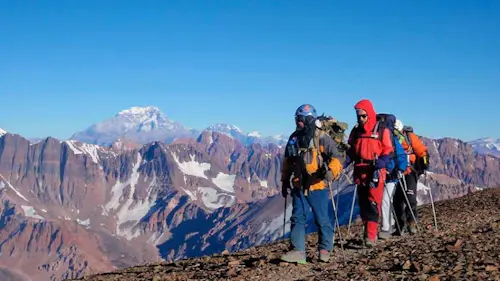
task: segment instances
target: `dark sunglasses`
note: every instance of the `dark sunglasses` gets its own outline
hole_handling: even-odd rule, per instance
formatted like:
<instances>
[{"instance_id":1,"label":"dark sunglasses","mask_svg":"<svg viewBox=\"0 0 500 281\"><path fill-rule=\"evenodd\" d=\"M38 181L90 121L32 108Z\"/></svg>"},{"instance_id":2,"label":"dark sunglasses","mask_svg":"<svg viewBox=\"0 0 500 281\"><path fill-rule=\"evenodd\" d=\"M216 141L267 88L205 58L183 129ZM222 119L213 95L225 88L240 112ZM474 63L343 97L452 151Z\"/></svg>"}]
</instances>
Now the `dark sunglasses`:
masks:
<instances>
[{"instance_id":1,"label":"dark sunglasses","mask_svg":"<svg viewBox=\"0 0 500 281\"><path fill-rule=\"evenodd\" d=\"M357 115L358 120L360 118L365 119L367 116L367 114L360 114L362 115Z\"/></svg>"}]
</instances>

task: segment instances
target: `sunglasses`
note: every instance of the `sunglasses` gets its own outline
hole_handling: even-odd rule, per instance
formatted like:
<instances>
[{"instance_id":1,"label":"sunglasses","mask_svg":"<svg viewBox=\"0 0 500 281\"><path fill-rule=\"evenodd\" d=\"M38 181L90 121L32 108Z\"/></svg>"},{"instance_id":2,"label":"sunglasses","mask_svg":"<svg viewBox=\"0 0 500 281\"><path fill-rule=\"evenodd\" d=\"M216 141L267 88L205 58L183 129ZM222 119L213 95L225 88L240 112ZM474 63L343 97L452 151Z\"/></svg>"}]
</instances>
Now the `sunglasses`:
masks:
<instances>
[{"instance_id":1,"label":"sunglasses","mask_svg":"<svg viewBox=\"0 0 500 281\"><path fill-rule=\"evenodd\" d=\"M367 114L360 114L362 115L357 115L358 120L359 119L363 119L367 118Z\"/></svg>"}]
</instances>

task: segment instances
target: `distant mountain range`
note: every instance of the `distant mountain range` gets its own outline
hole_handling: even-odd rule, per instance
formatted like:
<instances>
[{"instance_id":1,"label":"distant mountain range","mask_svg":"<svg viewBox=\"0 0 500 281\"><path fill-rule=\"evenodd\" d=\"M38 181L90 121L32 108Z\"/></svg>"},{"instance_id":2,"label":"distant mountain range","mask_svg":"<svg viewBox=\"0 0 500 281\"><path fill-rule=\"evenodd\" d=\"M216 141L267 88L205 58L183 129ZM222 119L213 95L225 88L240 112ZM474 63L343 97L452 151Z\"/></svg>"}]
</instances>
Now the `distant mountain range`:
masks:
<instances>
[{"instance_id":1,"label":"distant mountain range","mask_svg":"<svg viewBox=\"0 0 500 281\"><path fill-rule=\"evenodd\" d=\"M121 111L114 116L103 121L92 125L83 131L73 134L70 139L92 144L102 145L106 146L110 145L119 139L126 139L140 144L144 144L153 141L160 141L166 143L170 143L179 138L195 138L199 136L202 131L207 131L223 133L236 139L246 145L254 143L273 143L279 145L285 143L287 136L280 135L272 136L263 136L258 132L254 132L246 133L234 125L224 124L216 124L202 130L188 128L181 123L170 120L158 107L151 106L145 107L134 107L127 109Z\"/></svg>"},{"instance_id":2,"label":"distant mountain range","mask_svg":"<svg viewBox=\"0 0 500 281\"><path fill-rule=\"evenodd\" d=\"M500 139L488 138L481 138L476 140L468 142L475 150L477 152L483 154L488 154L500 157Z\"/></svg>"}]
</instances>

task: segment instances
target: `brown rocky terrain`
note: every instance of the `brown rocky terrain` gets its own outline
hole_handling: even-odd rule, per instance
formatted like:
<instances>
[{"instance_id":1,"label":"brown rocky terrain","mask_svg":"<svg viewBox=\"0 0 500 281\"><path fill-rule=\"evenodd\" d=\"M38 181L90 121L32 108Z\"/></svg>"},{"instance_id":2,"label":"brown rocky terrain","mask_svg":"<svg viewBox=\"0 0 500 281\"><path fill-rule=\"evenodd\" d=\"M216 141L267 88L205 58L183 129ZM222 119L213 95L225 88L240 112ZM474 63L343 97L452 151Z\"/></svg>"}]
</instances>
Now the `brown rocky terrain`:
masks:
<instances>
[{"instance_id":1,"label":"brown rocky terrain","mask_svg":"<svg viewBox=\"0 0 500 281\"><path fill-rule=\"evenodd\" d=\"M0 137L0 264L6 277L27 280L34 276L41 276L39 280L60 280L64 278L77 277L89 272L99 272L160 259L161 254L166 258L177 258L187 254L185 240L187 234L195 241L203 236L205 243L194 242L201 251L208 252L219 244L213 242L210 234L222 228L226 220L220 218L228 215L228 211L247 210L250 203L277 193L276 184L280 167L278 151L258 146L247 149L227 136L214 133L207 136L215 140L208 145L196 140L168 145L155 142L135 148L132 143L103 147L72 141L60 141L51 137L34 144L18 135L6 133ZM198 228L205 224L204 232L189 231Z\"/></svg>"},{"instance_id":2,"label":"brown rocky terrain","mask_svg":"<svg viewBox=\"0 0 500 281\"><path fill-rule=\"evenodd\" d=\"M279 194L279 175L283 152L282 147L257 143L247 146L225 134L205 131L196 139L178 139L169 145L155 141L142 146L124 138L107 147L49 138L34 143L18 135L6 133L0 137L0 277L16 280L58 280L81 277L87 274L108 271L161 260L175 260L219 253L225 249L234 252L279 239L283 236L283 219L287 220L286 231L288 231L292 200L288 200L285 213L285 202ZM421 178L418 191L420 204L429 202L429 189L436 200L456 198L489 186L500 186L498 175L500 159L474 155L467 145L453 140L429 140L435 150L431 149L433 173ZM332 186L335 192L339 191L339 214L341 225L348 222L353 189L344 179Z\"/></svg>"},{"instance_id":3,"label":"brown rocky terrain","mask_svg":"<svg viewBox=\"0 0 500 281\"><path fill-rule=\"evenodd\" d=\"M315 251L316 235L308 235L309 263L305 265L294 265L280 262L278 258L288 247L288 242L279 242L259 247L255 247L233 254L224 253L201 258L165 263L154 263L103 274L86 277L78 280L109 281L118 280L122 281L157 280L500 280L500 251L498 247L500 243L500 189L492 188L454 199L440 201L435 204L439 228L437 232L433 227L433 218L430 205L420 206L418 211L421 221L422 231L417 234L394 238L386 242L380 242L372 249L364 249L359 246L361 227L358 221L353 230L359 235L348 237L344 247L344 255L338 244L329 263L318 263ZM342 232L347 236L345 227Z\"/></svg>"}]
</instances>

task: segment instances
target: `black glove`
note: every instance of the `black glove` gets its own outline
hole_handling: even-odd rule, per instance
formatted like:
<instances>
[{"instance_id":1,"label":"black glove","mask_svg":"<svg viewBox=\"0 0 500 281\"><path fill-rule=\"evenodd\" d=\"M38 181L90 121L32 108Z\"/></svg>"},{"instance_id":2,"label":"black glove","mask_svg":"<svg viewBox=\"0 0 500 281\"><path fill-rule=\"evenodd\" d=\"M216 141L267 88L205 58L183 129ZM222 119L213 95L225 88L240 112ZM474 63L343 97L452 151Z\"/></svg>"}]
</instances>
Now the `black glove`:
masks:
<instances>
[{"instance_id":1,"label":"black glove","mask_svg":"<svg viewBox=\"0 0 500 281\"><path fill-rule=\"evenodd\" d=\"M282 184L282 192L281 190L282 196L286 198L288 195L288 190L291 189L291 185L289 180L287 181L283 181Z\"/></svg>"}]
</instances>

